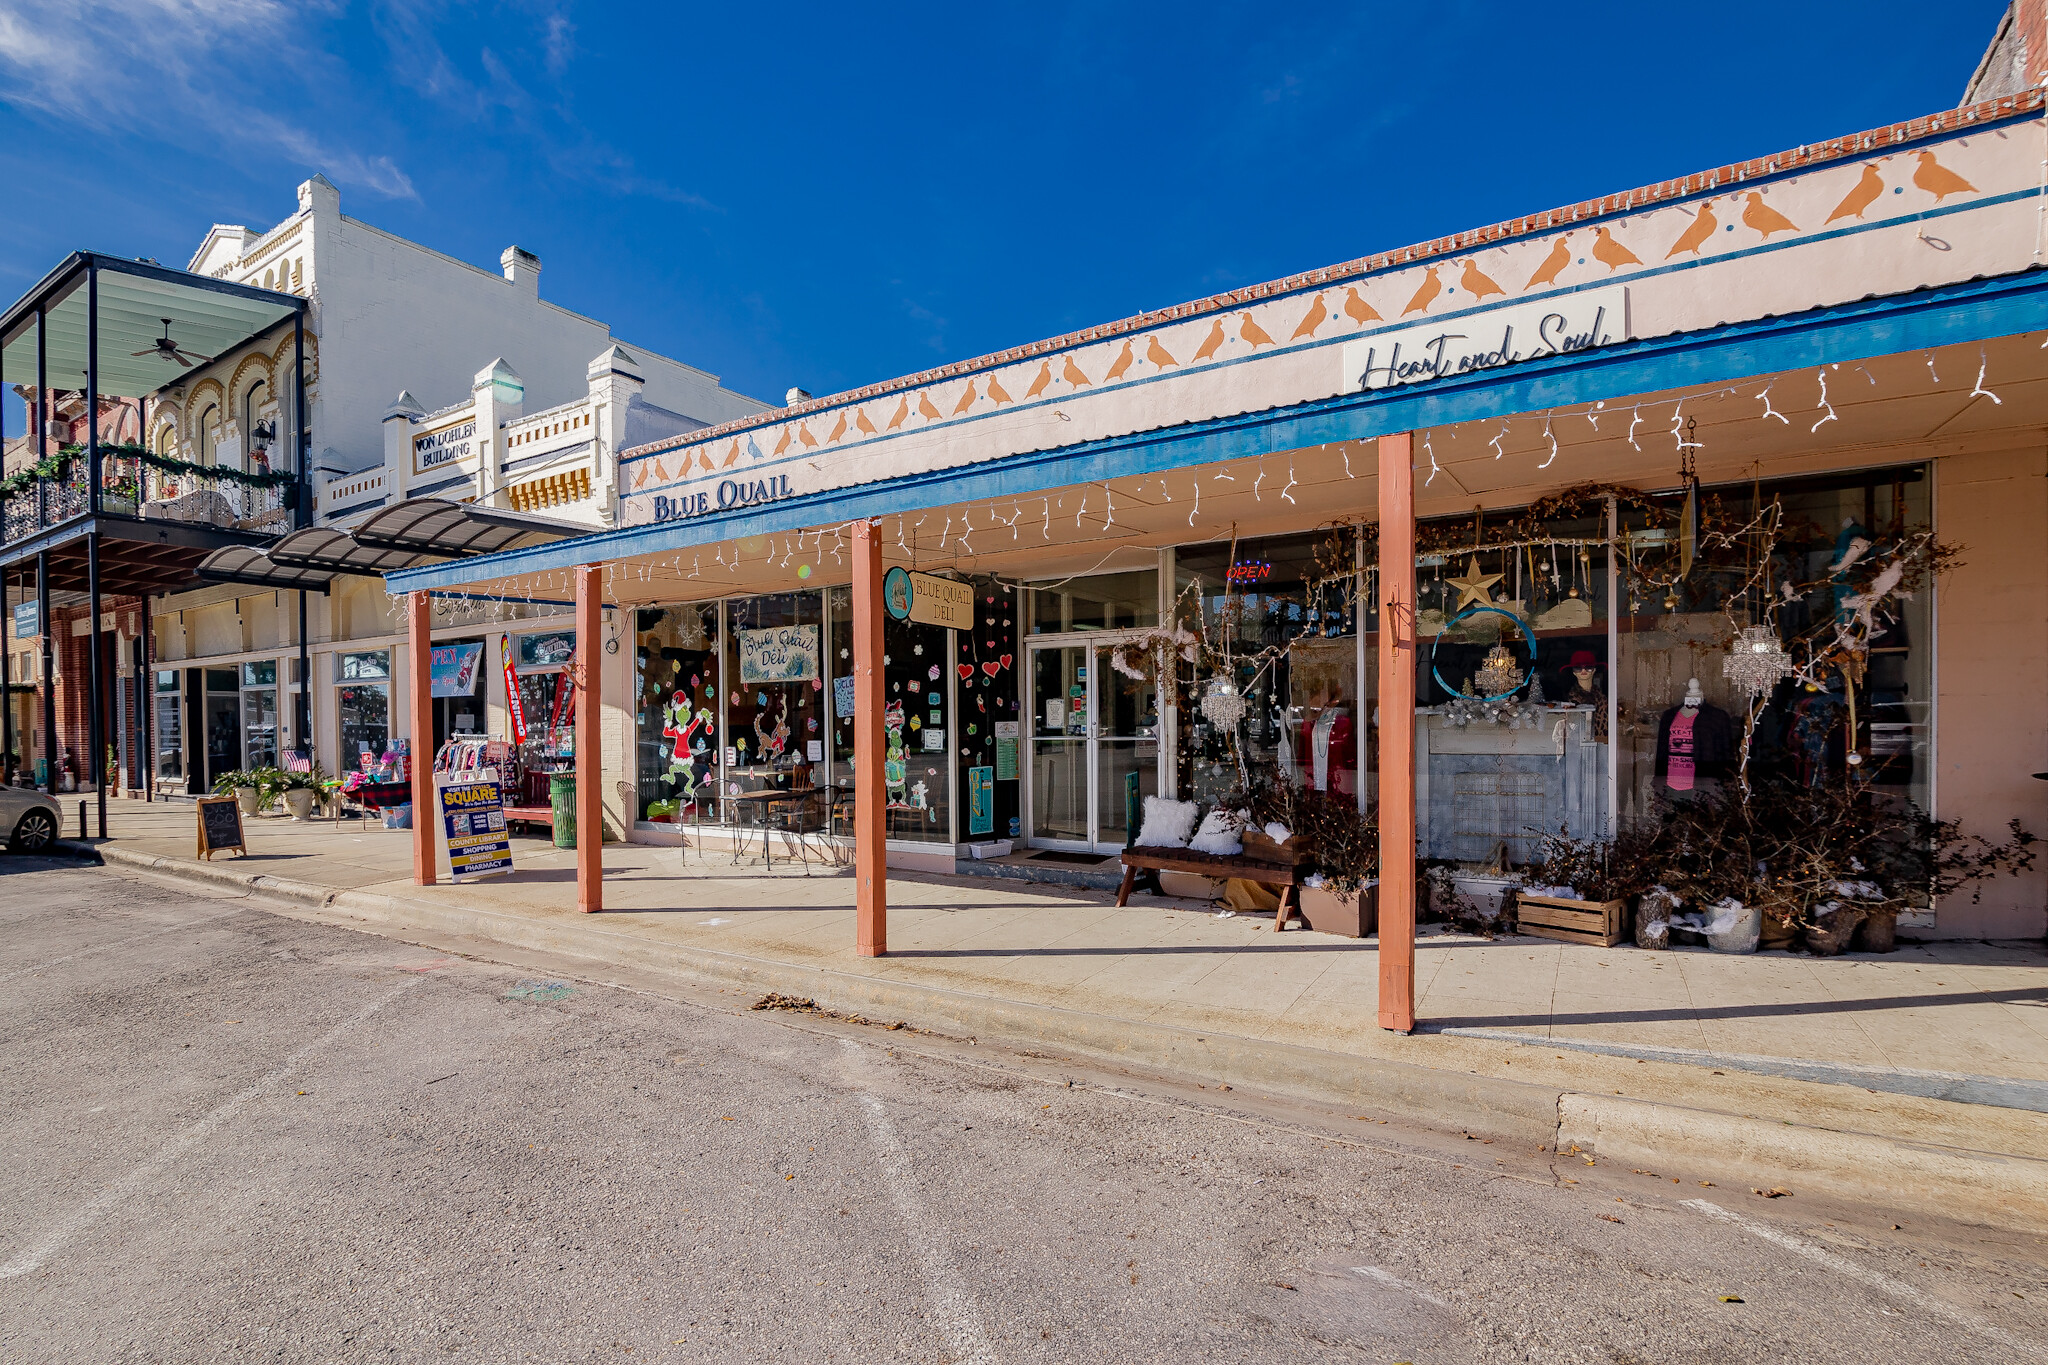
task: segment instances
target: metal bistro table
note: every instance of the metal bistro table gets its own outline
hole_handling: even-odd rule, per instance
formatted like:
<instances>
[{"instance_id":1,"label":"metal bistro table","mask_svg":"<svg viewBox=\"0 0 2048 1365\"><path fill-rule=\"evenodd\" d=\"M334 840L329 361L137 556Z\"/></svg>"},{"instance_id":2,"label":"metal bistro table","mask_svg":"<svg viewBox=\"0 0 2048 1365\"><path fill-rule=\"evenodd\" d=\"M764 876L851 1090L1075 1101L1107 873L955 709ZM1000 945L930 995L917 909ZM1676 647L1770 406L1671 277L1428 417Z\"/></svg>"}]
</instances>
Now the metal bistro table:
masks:
<instances>
[{"instance_id":1,"label":"metal bistro table","mask_svg":"<svg viewBox=\"0 0 2048 1365\"><path fill-rule=\"evenodd\" d=\"M770 811L776 803L803 799L812 794L808 789L763 788L731 794L726 799L734 804L736 809L747 811L750 817L745 823L748 828L758 826L763 836L764 865L772 870L772 828L769 822ZM738 865L744 853L744 838L735 852L733 862Z\"/></svg>"}]
</instances>

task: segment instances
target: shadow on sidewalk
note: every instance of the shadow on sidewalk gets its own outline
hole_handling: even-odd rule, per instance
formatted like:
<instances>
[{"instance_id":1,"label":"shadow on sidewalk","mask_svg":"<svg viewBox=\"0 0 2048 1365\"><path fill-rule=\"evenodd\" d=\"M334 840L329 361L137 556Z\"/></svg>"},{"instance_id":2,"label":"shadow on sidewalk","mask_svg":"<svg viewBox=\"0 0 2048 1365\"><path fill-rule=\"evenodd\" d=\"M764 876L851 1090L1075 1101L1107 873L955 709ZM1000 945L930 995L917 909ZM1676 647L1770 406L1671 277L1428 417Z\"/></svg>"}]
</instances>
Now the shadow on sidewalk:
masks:
<instances>
[{"instance_id":1,"label":"shadow on sidewalk","mask_svg":"<svg viewBox=\"0 0 2048 1365\"><path fill-rule=\"evenodd\" d=\"M1044 948L926 949L890 949L888 956L894 958L980 958L1123 956L1165 956L1235 954L1252 952L1281 953L1338 953L1376 950L1376 943L1361 940L1336 943L1259 942L1254 940L1239 945L1221 944L1210 945Z\"/></svg>"},{"instance_id":2,"label":"shadow on sidewalk","mask_svg":"<svg viewBox=\"0 0 2048 1365\"><path fill-rule=\"evenodd\" d=\"M2048 988L2015 988L1999 990L1972 990L1953 993L1776 1004L1724 1005L1665 1009L1559 1013L1530 1013L1489 1016L1434 1018L1429 1021L1428 1032L1449 1028L1488 1028L1751 1019L1861 1013L1968 1004L2018 1004L2048 1007Z\"/></svg>"}]
</instances>

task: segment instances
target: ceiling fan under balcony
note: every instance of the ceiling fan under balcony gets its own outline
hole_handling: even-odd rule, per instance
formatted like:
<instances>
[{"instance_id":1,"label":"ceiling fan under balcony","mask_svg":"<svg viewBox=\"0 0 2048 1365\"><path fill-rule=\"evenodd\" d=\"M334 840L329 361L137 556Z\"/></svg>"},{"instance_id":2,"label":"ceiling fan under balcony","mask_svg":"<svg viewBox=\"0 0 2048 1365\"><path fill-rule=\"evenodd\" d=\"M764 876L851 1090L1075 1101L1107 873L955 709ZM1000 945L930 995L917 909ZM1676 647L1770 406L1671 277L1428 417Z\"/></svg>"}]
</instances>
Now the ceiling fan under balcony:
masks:
<instances>
[{"instance_id":1,"label":"ceiling fan under balcony","mask_svg":"<svg viewBox=\"0 0 2048 1365\"><path fill-rule=\"evenodd\" d=\"M174 361L182 367L189 368L195 363L208 363L214 358L185 350L169 336L173 319L163 317L164 336L155 340L150 348L131 353L135 357L154 356Z\"/></svg>"}]
</instances>

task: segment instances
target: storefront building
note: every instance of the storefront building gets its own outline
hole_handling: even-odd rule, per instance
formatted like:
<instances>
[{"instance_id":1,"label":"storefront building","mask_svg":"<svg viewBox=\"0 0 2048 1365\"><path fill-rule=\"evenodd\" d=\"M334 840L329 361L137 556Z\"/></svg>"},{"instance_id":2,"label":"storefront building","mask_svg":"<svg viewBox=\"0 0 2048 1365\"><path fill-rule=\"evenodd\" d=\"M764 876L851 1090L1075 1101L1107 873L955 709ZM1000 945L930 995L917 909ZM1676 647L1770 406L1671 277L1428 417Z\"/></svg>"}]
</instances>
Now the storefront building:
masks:
<instances>
[{"instance_id":1,"label":"storefront building","mask_svg":"<svg viewBox=\"0 0 2048 1365\"><path fill-rule=\"evenodd\" d=\"M1122 848L1145 795L1237 802L1262 789L1376 814L1384 1023L1410 1024L1416 868L1526 868L1546 834L1603 840L1729 787L1841 785L1994 835L2012 818L2042 831L2048 702L2032 679L2048 654L2048 279L2040 265L2042 94L2035 86L1973 105L1255 286L625 451L621 526L581 540L389 574L393 594L575 595L585 621L630 615L633 649L580 639L577 666L603 681L602 782L590 784L595 715L582 779L623 832L694 819L717 824L764 787L819 793L856 834L863 952L886 948L880 849L899 865L943 866L980 841L1014 836L1024 854L1094 857ZM2048 885L2039 870L1915 907L1907 921L1927 935L2038 937ZM597 909L596 850L586 850L583 905Z\"/></svg>"},{"instance_id":2,"label":"storefront building","mask_svg":"<svg viewBox=\"0 0 2048 1365\"><path fill-rule=\"evenodd\" d=\"M145 605L138 594L107 594L101 635L115 791L202 794L224 773L277 765L290 753L342 773L399 738L408 739L402 623L370 570L331 563L332 531L350 532L383 509L428 498L495 508L584 531L617 521L616 451L762 409L763 405L720 386L715 375L613 339L607 326L540 298L538 257L511 246L496 273L471 266L342 214L339 193L318 175L297 188L297 211L266 232L216 224L189 262L191 275L305 301L303 333L276 326L228 346L201 345L193 312L162 304L163 355L142 357L141 395L102 399L94 428L80 395L52 391L45 440L19 435L6 446L9 475L96 432L108 455L101 510L123 518L199 526L264 553L257 573L233 553L200 566L201 587L173 573ZM470 694L435 697L434 743L505 716L501 641L522 622L566 618L566 605L526 603L510 609L445 602L438 619L449 648L480 646L490 662L464 673ZM56 786L90 785L87 701L67 631L86 636L87 607L60 592L52 611ZM32 612L37 593L26 541L43 528L15 517L7 526L7 603ZM39 701L22 696L12 728L18 769L28 781L49 781ZM11 676L40 686L40 650L17 628L9 658ZM41 398L31 383L16 390L31 411ZM35 372L28 356L9 379Z\"/></svg>"}]
</instances>

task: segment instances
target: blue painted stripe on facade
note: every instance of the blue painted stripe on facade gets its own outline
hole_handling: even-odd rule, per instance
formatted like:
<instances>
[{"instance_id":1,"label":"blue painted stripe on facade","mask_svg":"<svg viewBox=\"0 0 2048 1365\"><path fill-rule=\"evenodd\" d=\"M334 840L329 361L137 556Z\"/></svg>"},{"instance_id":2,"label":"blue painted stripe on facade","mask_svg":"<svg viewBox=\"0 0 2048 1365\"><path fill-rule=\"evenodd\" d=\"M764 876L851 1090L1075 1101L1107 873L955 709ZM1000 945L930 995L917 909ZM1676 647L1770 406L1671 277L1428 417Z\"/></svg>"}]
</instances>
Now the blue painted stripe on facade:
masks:
<instances>
[{"instance_id":1,"label":"blue painted stripe on facade","mask_svg":"<svg viewBox=\"0 0 2048 1365\"><path fill-rule=\"evenodd\" d=\"M1735 181L1690 195L1593 215L1521 236L1474 244L1463 253L1452 252L1400 262L1379 269L1261 297L1239 305L1210 309L1180 318L1163 318L1144 329L1081 340L1062 347L1002 361L995 361L936 380L859 399L850 399L805 413L801 419L778 417L727 434L735 438L772 428L792 420L813 421L839 411L956 380L974 378L1034 359L1054 358L1119 337L1138 338L1167 325L1200 318L1217 317L1231 311L1364 281L1430 264L1450 264L1456 255L1499 247L1517 241L1538 240L1663 209L1730 197L1733 193L1816 172L1815 168L1808 167ZM1434 314L1414 322L1395 321L1369 331L1284 345L1257 354L1209 362L1202 366L1177 367L1171 375L1161 374L1121 382L1112 389L1095 389L1096 393L1127 389L1159 379L1176 377L1291 352L1362 339L1429 321L1448 321L1512 303L1535 302L1614 284L1622 284L1735 259L1951 215L2025 199L2048 196L2048 186L2036 186L1955 205L1936 206L1911 215L1823 230L1774 244L1768 242L1711 256L1650 266L1626 276L1617 275L1456 311ZM886 433L859 443L861 449L942 426L952 427L1071 400L1071 392L978 414L948 417L910 432ZM1883 152L1871 151L1867 157L1889 156L1923 143L1951 140L1958 134L1952 129L1911 141L1885 145ZM660 457L687 447L686 442L658 450L620 456L620 467ZM1988 121L1970 126L1969 132L1976 133L2017 122L2041 121L2042 115L2022 115L1995 122ZM798 461L813 453L806 451L754 463L750 468L765 469L777 464ZM671 487L673 483L647 490L650 494ZM1847 163L1867 158L1860 156L1843 159ZM1455 294L1455 287L1447 287L1446 294Z\"/></svg>"},{"instance_id":2,"label":"blue painted stripe on facade","mask_svg":"<svg viewBox=\"0 0 2048 1365\"><path fill-rule=\"evenodd\" d=\"M1360 393L911 475L679 522L640 525L534 548L387 574L391 591L427 589L651 553L668 553L750 537L916 511L945 504L1035 497L1050 490L1265 455L1304 447L1718 384L1791 370L1974 342L2048 328L2048 271L1851 303L1794 317L1755 320L1696 333L1638 341L1397 389Z\"/></svg>"}]
</instances>

